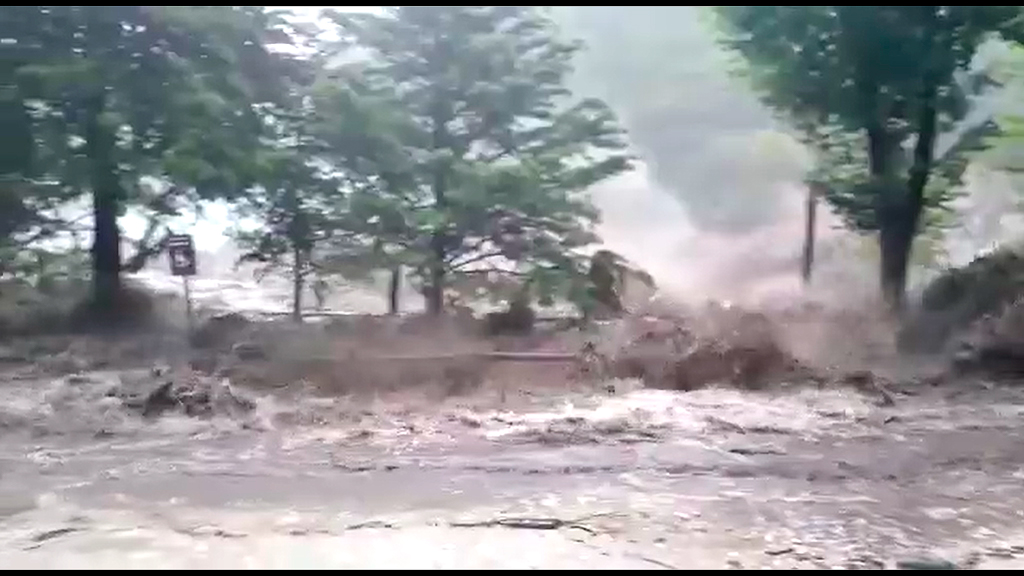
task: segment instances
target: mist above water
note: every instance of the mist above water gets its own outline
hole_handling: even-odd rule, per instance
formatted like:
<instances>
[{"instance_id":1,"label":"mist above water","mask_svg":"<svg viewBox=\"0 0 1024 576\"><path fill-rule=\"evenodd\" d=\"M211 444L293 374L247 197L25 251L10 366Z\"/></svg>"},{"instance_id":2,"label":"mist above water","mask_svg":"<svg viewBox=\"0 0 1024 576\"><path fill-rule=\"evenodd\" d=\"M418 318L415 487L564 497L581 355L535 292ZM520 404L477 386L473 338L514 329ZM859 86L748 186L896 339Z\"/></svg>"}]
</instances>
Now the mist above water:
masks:
<instances>
[{"instance_id":1,"label":"mist above water","mask_svg":"<svg viewBox=\"0 0 1024 576\"><path fill-rule=\"evenodd\" d=\"M579 57L576 90L603 98L616 110L643 162L635 172L597 186L593 192L606 220L600 230L607 243L648 268L671 298L687 300L725 299L752 304L807 298L852 304L877 297L877 255L872 238L848 231L823 202L819 207L814 282L809 292L800 285L800 256L804 239L807 189L803 180L814 159L760 103L746 81L733 75L735 64L717 43L714 23L705 6L637 7L561 7L556 14L570 35L584 39L588 47ZM995 244L1015 239L1018 200L1010 177L976 162L965 176L965 194L953 205L956 221L944 238L941 255L927 267L917 266L910 273L912 288L944 265L962 265ZM1008 89L975 99L973 111L959 128L1020 111L1019 99ZM1006 56L1005 46L989 45L984 52L985 67ZM953 133L939 137L938 154L952 143Z\"/></svg>"}]
</instances>

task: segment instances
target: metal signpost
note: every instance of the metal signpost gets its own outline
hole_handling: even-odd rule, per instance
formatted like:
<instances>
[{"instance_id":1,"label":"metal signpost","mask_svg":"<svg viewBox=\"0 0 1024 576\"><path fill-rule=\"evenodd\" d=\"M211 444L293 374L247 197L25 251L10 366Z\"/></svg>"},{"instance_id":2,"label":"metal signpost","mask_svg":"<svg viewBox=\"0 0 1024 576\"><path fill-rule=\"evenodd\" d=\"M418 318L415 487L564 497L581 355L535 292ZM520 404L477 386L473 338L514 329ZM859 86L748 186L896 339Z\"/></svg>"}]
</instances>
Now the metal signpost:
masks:
<instances>
[{"instance_id":1,"label":"metal signpost","mask_svg":"<svg viewBox=\"0 0 1024 576\"><path fill-rule=\"evenodd\" d=\"M190 277L195 275L197 268L195 247L192 236L187 234L176 234L168 236L167 247L171 272L175 276L181 276L183 280L188 332L191 336L193 318L190 288Z\"/></svg>"}]
</instances>

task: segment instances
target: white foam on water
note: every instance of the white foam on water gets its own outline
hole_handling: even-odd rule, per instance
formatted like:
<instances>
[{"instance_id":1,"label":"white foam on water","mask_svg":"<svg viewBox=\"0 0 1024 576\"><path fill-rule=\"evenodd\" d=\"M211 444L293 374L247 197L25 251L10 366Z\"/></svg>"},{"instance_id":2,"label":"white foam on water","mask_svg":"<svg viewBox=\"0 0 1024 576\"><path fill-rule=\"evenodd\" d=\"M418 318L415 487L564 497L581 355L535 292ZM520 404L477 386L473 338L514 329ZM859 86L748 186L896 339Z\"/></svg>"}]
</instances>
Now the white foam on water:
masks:
<instances>
[{"instance_id":1,"label":"white foam on water","mask_svg":"<svg viewBox=\"0 0 1024 576\"><path fill-rule=\"evenodd\" d=\"M845 390L810 390L781 394L763 394L718 388L684 393L659 390L639 390L593 402L566 402L557 410L523 413L497 412L487 415L482 421L490 423L485 433L488 437L497 438L538 428L554 422L576 419L594 424L617 422L652 427L666 427L680 434L702 434L712 422L731 424L738 429L761 430L797 434L812 434L840 425L851 425L874 409L868 399L857 393Z\"/></svg>"}]
</instances>

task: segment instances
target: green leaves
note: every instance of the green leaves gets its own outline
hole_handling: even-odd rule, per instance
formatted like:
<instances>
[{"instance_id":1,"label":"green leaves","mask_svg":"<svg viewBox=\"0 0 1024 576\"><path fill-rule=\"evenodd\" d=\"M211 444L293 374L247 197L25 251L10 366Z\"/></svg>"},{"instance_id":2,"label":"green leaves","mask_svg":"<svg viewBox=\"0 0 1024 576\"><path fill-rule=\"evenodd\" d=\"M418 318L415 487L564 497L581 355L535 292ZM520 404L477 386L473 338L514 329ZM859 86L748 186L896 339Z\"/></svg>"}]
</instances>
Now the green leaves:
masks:
<instances>
[{"instance_id":1,"label":"green leaves","mask_svg":"<svg viewBox=\"0 0 1024 576\"><path fill-rule=\"evenodd\" d=\"M970 153L977 151L994 126L988 121L961 129L959 123L970 110L970 99L992 85L984 71L967 71L980 44L993 34L1006 31L1019 11L1019 7L884 7L818 6L812 7L736 6L715 9L727 36L725 43L743 57L749 76L765 102L793 127L803 132L805 141L817 152L818 167L808 178L827 185L828 199L855 229L876 230L879 196L906 194L906 186L892 182L906 178L915 162L911 148L926 126L919 122L925 107L936 108L936 129L953 131L954 145L924 168L933 176L923 191L923 209L938 209L954 197ZM870 135L862 132L879 126L877 144L889 148L882 156L870 156ZM925 82L937 82L934 101L921 98Z\"/></svg>"},{"instance_id":2,"label":"green leaves","mask_svg":"<svg viewBox=\"0 0 1024 576\"><path fill-rule=\"evenodd\" d=\"M881 290L890 310L898 313L903 306L906 278L915 238L925 227L948 221L948 215L941 213L946 203L955 196L970 153L978 148L992 129L991 121L967 119L972 97L992 84L984 72L970 68L981 45L995 35L1017 33L1021 7L907 6L737 6L716 8L727 34L725 44L743 57L762 99L818 150L821 164L813 179L826 188L826 198L854 228L879 234ZM948 150L938 150L943 130L956 140Z\"/></svg>"},{"instance_id":3,"label":"green leaves","mask_svg":"<svg viewBox=\"0 0 1024 576\"><path fill-rule=\"evenodd\" d=\"M5 144L0 150L0 178L16 175L26 176L32 172L35 155L35 145L32 124L32 119L21 95L13 83L5 84L0 79L0 133L4 134Z\"/></svg>"},{"instance_id":4,"label":"green leaves","mask_svg":"<svg viewBox=\"0 0 1024 576\"><path fill-rule=\"evenodd\" d=\"M358 268L412 266L439 295L452 280L491 272L506 278L534 278L538 294L550 294L560 273L565 279L581 270L580 250L597 241L593 228L599 216L585 193L590 186L630 168L623 135L608 107L595 99L574 99L565 84L580 45L562 40L545 10L529 7L392 7L379 14L330 13L332 31L300 23L287 13L270 13L260 7L78 7L2 7L0 21L18 58L0 73L0 125L20 143L3 161L4 171L20 174L37 164L67 199L88 192L103 198L107 216L141 206L158 221L185 203L223 197L261 225L238 236L253 257L271 266L288 265L298 274L351 273ZM116 218L106 217L107 269L117 243ZM272 45L291 44L290 54L273 50ZM338 42L325 42L326 32L336 32Z\"/></svg>"},{"instance_id":5,"label":"green leaves","mask_svg":"<svg viewBox=\"0 0 1024 576\"><path fill-rule=\"evenodd\" d=\"M103 196L108 229L97 235L108 239L119 235L114 218L132 209L142 209L157 226L186 202L215 198L236 198L254 183L257 171L253 161L266 133L259 107L279 104L286 95L286 80L291 69L288 59L271 53L267 43L279 39L280 23L256 7L34 6L0 8L0 22L6 59L0 66L0 92L13 93L28 114L28 125L12 114L17 106L12 103L0 116L21 122L19 140L32 146L20 146L16 163L27 165L29 151L36 177L59 183L56 187L34 187L34 203L53 208L56 201L70 201L85 193ZM106 243L105 270L117 270L116 239ZM147 192L153 179L162 182L159 200ZM97 128L105 136L100 143Z\"/></svg>"},{"instance_id":6,"label":"green leaves","mask_svg":"<svg viewBox=\"0 0 1024 576\"><path fill-rule=\"evenodd\" d=\"M248 178L244 160L254 149L261 128L253 106L281 94L279 77L272 75L280 60L266 50L267 20L259 9L240 7L19 7L17 13L26 32L18 42L26 56L17 69L18 85L29 95L63 116L67 132L78 134L83 117L82 102L100 93L107 94L105 116L117 122L112 128L124 136L118 140L123 160L132 167L133 179L145 175L167 177L179 184L195 185L201 193L211 196L238 193Z\"/></svg>"},{"instance_id":7,"label":"green leaves","mask_svg":"<svg viewBox=\"0 0 1024 576\"><path fill-rule=\"evenodd\" d=\"M582 192L591 185L630 168L623 137L608 107L596 100L573 101L565 84L578 44L559 41L553 22L538 9L527 7L397 7L381 15L331 14L344 41L336 49L353 60L321 83L319 106L325 117L320 136L332 145L337 162L364 186L357 206L366 214L366 233L401 249L402 259L425 277L491 274L520 276L569 266L570 253L597 240L590 230L598 215Z\"/></svg>"}]
</instances>

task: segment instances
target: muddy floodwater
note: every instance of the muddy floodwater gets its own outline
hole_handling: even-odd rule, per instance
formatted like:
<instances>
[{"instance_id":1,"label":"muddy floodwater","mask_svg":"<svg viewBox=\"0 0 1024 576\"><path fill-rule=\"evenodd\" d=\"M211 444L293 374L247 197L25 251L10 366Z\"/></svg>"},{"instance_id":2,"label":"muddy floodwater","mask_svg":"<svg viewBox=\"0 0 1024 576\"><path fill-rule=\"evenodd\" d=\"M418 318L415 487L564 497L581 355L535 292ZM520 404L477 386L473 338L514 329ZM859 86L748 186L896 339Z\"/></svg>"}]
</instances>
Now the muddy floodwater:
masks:
<instances>
[{"instance_id":1,"label":"muddy floodwater","mask_svg":"<svg viewBox=\"0 0 1024 576\"><path fill-rule=\"evenodd\" d=\"M682 393L627 388L611 396L553 396L504 405L465 398L430 404L258 398L251 417L200 419L172 415L146 422L103 395L116 373L95 371L70 378L35 380L5 376L0 391L0 564L8 569L297 568L869 568L905 566L1020 567L1024 551L1024 393L979 383L910 389L889 407L847 390L808 390L769 394L716 390Z\"/></svg>"}]
</instances>

